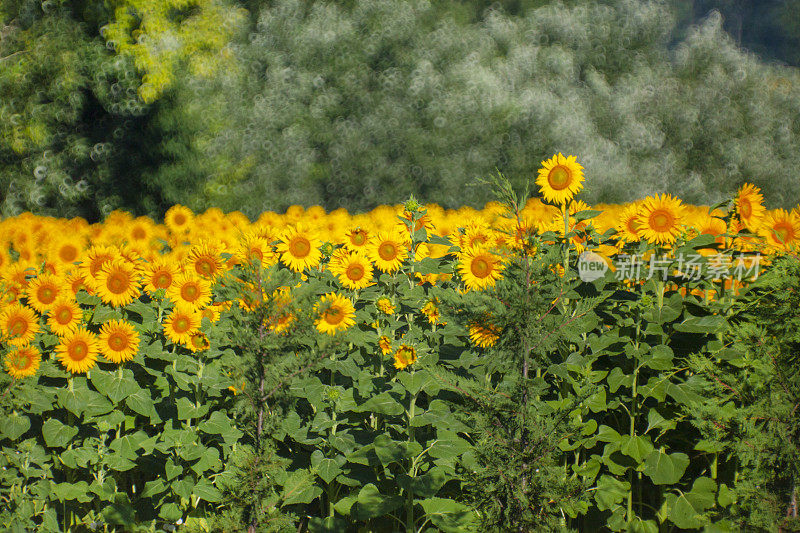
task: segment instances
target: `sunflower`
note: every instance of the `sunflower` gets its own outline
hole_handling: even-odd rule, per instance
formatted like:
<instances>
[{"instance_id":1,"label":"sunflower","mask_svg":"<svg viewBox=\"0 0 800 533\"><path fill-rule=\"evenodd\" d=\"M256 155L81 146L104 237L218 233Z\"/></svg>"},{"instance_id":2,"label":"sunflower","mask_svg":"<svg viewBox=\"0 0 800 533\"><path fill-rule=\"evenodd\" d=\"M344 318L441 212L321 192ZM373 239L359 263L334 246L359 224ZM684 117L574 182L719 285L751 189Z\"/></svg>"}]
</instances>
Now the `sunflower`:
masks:
<instances>
[{"instance_id":1,"label":"sunflower","mask_svg":"<svg viewBox=\"0 0 800 533\"><path fill-rule=\"evenodd\" d=\"M205 307L201 310L201 318L207 318L210 323L215 323L219 321L221 313L221 306L217 304L213 304Z\"/></svg>"},{"instance_id":2,"label":"sunflower","mask_svg":"<svg viewBox=\"0 0 800 533\"><path fill-rule=\"evenodd\" d=\"M323 296L320 301L316 304L315 309L320 315L315 323L316 327L319 332L334 335L339 331L345 330L355 324L355 312L353 304L350 299L335 293L328 293Z\"/></svg>"},{"instance_id":3,"label":"sunflower","mask_svg":"<svg viewBox=\"0 0 800 533\"><path fill-rule=\"evenodd\" d=\"M8 305L0 315L0 330L4 334L6 342L11 345L19 347L29 344L39 330L39 324L37 315L33 310L18 303Z\"/></svg>"},{"instance_id":4,"label":"sunflower","mask_svg":"<svg viewBox=\"0 0 800 533\"><path fill-rule=\"evenodd\" d=\"M111 320L102 326L98 337L99 343L99 349L103 356L110 362L119 364L133 359L138 350L140 339L132 324L123 320Z\"/></svg>"},{"instance_id":5,"label":"sunflower","mask_svg":"<svg viewBox=\"0 0 800 533\"><path fill-rule=\"evenodd\" d=\"M756 233L759 228L759 224L765 214L765 208L763 205L763 198L759 188L751 184L745 183L738 191L734 200L735 210L740 220L751 233Z\"/></svg>"},{"instance_id":6,"label":"sunflower","mask_svg":"<svg viewBox=\"0 0 800 533\"><path fill-rule=\"evenodd\" d=\"M177 204L173 206L166 212L164 220L165 224L173 234L181 235L188 231L194 219L194 215L190 208Z\"/></svg>"},{"instance_id":7,"label":"sunflower","mask_svg":"<svg viewBox=\"0 0 800 533\"><path fill-rule=\"evenodd\" d=\"M408 256L407 243L408 245L408 237L403 232L397 231L392 231L387 233L380 233L369 250L369 258L380 271L390 273L399 269Z\"/></svg>"},{"instance_id":8,"label":"sunflower","mask_svg":"<svg viewBox=\"0 0 800 533\"><path fill-rule=\"evenodd\" d=\"M438 305L438 298L433 298L426 303L421 309L421 313L426 316L430 324L437 324L441 317Z\"/></svg>"},{"instance_id":9,"label":"sunflower","mask_svg":"<svg viewBox=\"0 0 800 533\"><path fill-rule=\"evenodd\" d=\"M169 289L180 274L180 267L175 261L164 258L157 258L145 265L143 271L144 289L148 294L152 294L161 289Z\"/></svg>"},{"instance_id":10,"label":"sunflower","mask_svg":"<svg viewBox=\"0 0 800 533\"><path fill-rule=\"evenodd\" d=\"M52 332L57 335L62 336L76 329L80 325L82 318L82 312L75 300L70 298L62 297L54 304L50 310L50 315L47 322Z\"/></svg>"},{"instance_id":11,"label":"sunflower","mask_svg":"<svg viewBox=\"0 0 800 533\"><path fill-rule=\"evenodd\" d=\"M788 251L794 247L800 239L800 217L783 209L777 209L767 214L764 218L761 225L760 232L765 239L767 244L771 249Z\"/></svg>"},{"instance_id":12,"label":"sunflower","mask_svg":"<svg viewBox=\"0 0 800 533\"><path fill-rule=\"evenodd\" d=\"M321 242L309 232L297 227L287 229L277 247L277 251L281 254L282 261L292 270L296 272L302 272L304 269L316 267L319 263L322 255L319 249Z\"/></svg>"},{"instance_id":13,"label":"sunflower","mask_svg":"<svg viewBox=\"0 0 800 533\"><path fill-rule=\"evenodd\" d=\"M97 284L97 277L101 271L105 263L119 257L118 249L114 247L97 245L92 247L87 251L83 260L79 268L79 272L87 286L94 291Z\"/></svg>"},{"instance_id":14,"label":"sunflower","mask_svg":"<svg viewBox=\"0 0 800 533\"><path fill-rule=\"evenodd\" d=\"M344 246L349 250L354 252L366 250L369 245L371 240L371 236L368 230L360 226L347 230L345 234Z\"/></svg>"},{"instance_id":15,"label":"sunflower","mask_svg":"<svg viewBox=\"0 0 800 533\"><path fill-rule=\"evenodd\" d=\"M478 323L476 322L469 325L469 336L472 343L477 346L483 348L494 346L500 335L500 331L498 327L489 323Z\"/></svg>"},{"instance_id":16,"label":"sunflower","mask_svg":"<svg viewBox=\"0 0 800 533\"><path fill-rule=\"evenodd\" d=\"M394 314L395 310L395 307L390 299L385 297L377 299L376 306L383 314L390 315Z\"/></svg>"},{"instance_id":17,"label":"sunflower","mask_svg":"<svg viewBox=\"0 0 800 533\"><path fill-rule=\"evenodd\" d=\"M215 279L223 273L224 267L224 261L220 254L220 245L206 241L192 247L186 259L188 269L200 276L206 279Z\"/></svg>"},{"instance_id":18,"label":"sunflower","mask_svg":"<svg viewBox=\"0 0 800 533\"><path fill-rule=\"evenodd\" d=\"M473 221L468 224L459 240L460 246L463 249L475 247L491 248L493 240L489 226Z\"/></svg>"},{"instance_id":19,"label":"sunflower","mask_svg":"<svg viewBox=\"0 0 800 533\"><path fill-rule=\"evenodd\" d=\"M56 353L62 364L68 371L74 374L79 373L85 373L95 366L96 360L99 353L98 342L96 336L84 328L80 327L64 336L56 348Z\"/></svg>"},{"instance_id":20,"label":"sunflower","mask_svg":"<svg viewBox=\"0 0 800 533\"><path fill-rule=\"evenodd\" d=\"M53 305L60 295L65 293L63 280L50 274L41 274L29 282L26 292L27 299L30 306L41 313L47 312Z\"/></svg>"},{"instance_id":21,"label":"sunflower","mask_svg":"<svg viewBox=\"0 0 800 533\"><path fill-rule=\"evenodd\" d=\"M173 343L178 344L188 345L193 334L198 332L201 322L201 316L199 312L191 309L175 308L167 319L163 322L163 328L166 335Z\"/></svg>"},{"instance_id":22,"label":"sunflower","mask_svg":"<svg viewBox=\"0 0 800 533\"><path fill-rule=\"evenodd\" d=\"M38 349L32 346L24 346L13 350L6 354L4 363L7 371L13 378L18 379L35 375L39 367L41 359L41 354Z\"/></svg>"},{"instance_id":23,"label":"sunflower","mask_svg":"<svg viewBox=\"0 0 800 533\"><path fill-rule=\"evenodd\" d=\"M205 333L199 331L192 334L189 341L186 345L189 350L196 353L197 352L206 350L210 347L210 343L208 338Z\"/></svg>"},{"instance_id":24,"label":"sunflower","mask_svg":"<svg viewBox=\"0 0 800 533\"><path fill-rule=\"evenodd\" d=\"M378 345L383 355L387 355L392 354L393 350L391 346L391 339L387 336L383 335L379 336Z\"/></svg>"},{"instance_id":25,"label":"sunflower","mask_svg":"<svg viewBox=\"0 0 800 533\"><path fill-rule=\"evenodd\" d=\"M274 251L270 239L255 235L252 235L247 237L240 242L236 257L242 262L248 263L257 261L263 266L274 265L277 261L277 256Z\"/></svg>"},{"instance_id":26,"label":"sunflower","mask_svg":"<svg viewBox=\"0 0 800 533\"><path fill-rule=\"evenodd\" d=\"M337 276L341 284L345 287L352 290L357 290L362 289L372 284L373 270L373 265L367 258L358 253L351 253L330 266L329 268L332 273Z\"/></svg>"},{"instance_id":27,"label":"sunflower","mask_svg":"<svg viewBox=\"0 0 800 533\"><path fill-rule=\"evenodd\" d=\"M65 278L65 283L69 286L71 291L73 295L77 295L80 290L84 290L90 294L92 290L88 285L83 275L79 272L74 271L67 274Z\"/></svg>"},{"instance_id":28,"label":"sunflower","mask_svg":"<svg viewBox=\"0 0 800 533\"><path fill-rule=\"evenodd\" d=\"M122 259L114 259L105 263L96 278L96 292L103 302L115 306L124 306L130 303L139 296L141 289L141 275L134 265Z\"/></svg>"},{"instance_id":29,"label":"sunflower","mask_svg":"<svg viewBox=\"0 0 800 533\"><path fill-rule=\"evenodd\" d=\"M543 161L536 183L540 188L541 193L547 202L560 205L565 204L573 198L583 187L584 176L582 166L576 162L576 156L566 157L559 153L548 160Z\"/></svg>"},{"instance_id":30,"label":"sunflower","mask_svg":"<svg viewBox=\"0 0 800 533\"><path fill-rule=\"evenodd\" d=\"M491 253L487 250L479 248L470 248L461 254L458 269L465 284L468 290L482 290L495 285L496 280L500 279L503 268L503 264L499 257Z\"/></svg>"},{"instance_id":31,"label":"sunflower","mask_svg":"<svg viewBox=\"0 0 800 533\"><path fill-rule=\"evenodd\" d=\"M417 354L415 348L406 344L401 344L394 353L394 358L395 362L394 365L397 369L401 370L415 363L417 359Z\"/></svg>"},{"instance_id":32,"label":"sunflower","mask_svg":"<svg viewBox=\"0 0 800 533\"><path fill-rule=\"evenodd\" d=\"M174 302L176 306L185 306L197 310L201 309L211 303L211 283L204 279L185 273L179 276L167 290L167 296Z\"/></svg>"},{"instance_id":33,"label":"sunflower","mask_svg":"<svg viewBox=\"0 0 800 533\"><path fill-rule=\"evenodd\" d=\"M62 235L53 243L49 246L49 259L64 268L69 269L73 268L76 262L80 261L84 249L82 237L74 235Z\"/></svg>"},{"instance_id":34,"label":"sunflower","mask_svg":"<svg viewBox=\"0 0 800 533\"><path fill-rule=\"evenodd\" d=\"M625 242L638 242L641 237L638 219L640 207L637 203L633 203L624 208L620 214L616 228L618 237Z\"/></svg>"},{"instance_id":35,"label":"sunflower","mask_svg":"<svg viewBox=\"0 0 800 533\"><path fill-rule=\"evenodd\" d=\"M684 208L679 199L666 194L646 198L641 205L637 220L641 237L652 244L670 245L675 242L682 229L684 212Z\"/></svg>"}]
</instances>

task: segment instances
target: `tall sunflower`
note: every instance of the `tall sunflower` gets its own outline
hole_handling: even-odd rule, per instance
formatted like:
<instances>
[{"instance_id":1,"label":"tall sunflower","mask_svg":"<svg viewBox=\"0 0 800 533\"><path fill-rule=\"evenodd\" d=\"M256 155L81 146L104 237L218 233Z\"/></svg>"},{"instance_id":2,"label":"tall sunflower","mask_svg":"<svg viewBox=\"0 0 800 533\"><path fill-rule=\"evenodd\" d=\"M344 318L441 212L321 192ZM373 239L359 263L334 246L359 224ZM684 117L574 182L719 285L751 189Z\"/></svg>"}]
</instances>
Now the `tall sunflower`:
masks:
<instances>
[{"instance_id":1,"label":"tall sunflower","mask_svg":"<svg viewBox=\"0 0 800 533\"><path fill-rule=\"evenodd\" d=\"M141 291L141 275L136 266L127 261L120 259L115 259L105 263L96 278L95 290L103 302L115 306L125 306L138 297Z\"/></svg>"},{"instance_id":2,"label":"tall sunflower","mask_svg":"<svg viewBox=\"0 0 800 533\"><path fill-rule=\"evenodd\" d=\"M32 346L24 346L13 350L6 354L4 362L7 371L13 378L18 379L35 375L39 367L41 359L41 354L38 349Z\"/></svg>"},{"instance_id":3,"label":"tall sunflower","mask_svg":"<svg viewBox=\"0 0 800 533\"><path fill-rule=\"evenodd\" d=\"M417 359L417 353L414 347L406 344L402 344L394 351L394 365L397 369L401 370L415 363Z\"/></svg>"},{"instance_id":4,"label":"tall sunflower","mask_svg":"<svg viewBox=\"0 0 800 533\"><path fill-rule=\"evenodd\" d=\"M60 295L65 294L64 281L58 277L50 274L40 274L29 282L26 292L27 299L30 306L41 313L48 312Z\"/></svg>"},{"instance_id":5,"label":"tall sunflower","mask_svg":"<svg viewBox=\"0 0 800 533\"><path fill-rule=\"evenodd\" d=\"M318 238L311 233L298 227L293 227L286 230L281 240L277 246L277 250L281 255L281 260L292 270L296 272L301 272L307 268L311 268L316 267L319 263L322 255L319 249L321 243Z\"/></svg>"},{"instance_id":6,"label":"tall sunflower","mask_svg":"<svg viewBox=\"0 0 800 533\"><path fill-rule=\"evenodd\" d=\"M205 333L199 331L192 334L189 341L186 345L188 349L194 353L206 350L210 347L210 343L208 338Z\"/></svg>"},{"instance_id":7,"label":"tall sunflower","mask_svg":"<svg viewBox=\"0 0 800 533\"><path fill-rule=\"evenodd\" d=\"M97 277L105 263L119 257L119 252L117 248L111 246L95 245L90 248L85 254L79 268L79 272L83 277L85 283L92 291L96 291Z\"/></svg>"},{"instance_id":8,"label":"tall sunflower","mask_svg":"<svg viewBox=\"0 0 800 533\"><path fill-rule=\"evenodd\" d=\"M341 259L329 267L331 273L337 276L341 284L345 287L352 290L357 290L362 289L372 284L373 270L373 265L368 259L359 253L351 253Z\"/></svg>"},{"instance_id":9,"label":"tall sunflower","mask_svg":"<svg viewBox=\"0 0 800 533\"><path fill-rule=\"evenodd\" d=\"M350 299L335 293L328 293L323 296L314 308L320 314L315 323L318 331L334 336L337 332L345 330L355 324L355 310L352 302Z\"/></svg>"},{"instance_id":10,"label":"tall sunflower","mask_svg":"<svg viewBox=\"0 0 800 533\"><path fill-rule=\"evenodd\" d=\"M642 237L651 244L670 245L675 242L683 227L684 208L680 200L667 194L646 198L641 205L637 221L639 225L639 231Z\"/></svg>"},{"instance_id":11,"label":"tall sunflower","mask_svg":"<svg viewBox=\"0 0 800 533\"><path fill-rule=\"evenodd\" d=\"M212 280L221 276L224 270L224 261L221 255L221 247L216 243L209 241L204 241L192 247L186 259L187 265L187 269L204 278Z\"/></svg>"},{"instance_id":12,"label":"tall sunflower","mask_svg":"<svg viewBox=\"0 0 800 533\"><path fill-rule=\"evenodd\" d=\"M199 331L201 320L201 315L195 310L183 308L175 308L167 319L163 322L163 328L166 335L173 343L187 345L190 341L193 334Z\"/></svg>"},{"instance_id":13,"label":"tall sunflower","mask_svg":"<svg viewBox=\"0 0 800 533\"><path fill-rule=\"evenodd\" d=\"M166 213L164 219L165 224L172 233L180 235L188 231L194 219L194 214L190 209L182 205L176 204L169 209Z\"/></svg>"},{"instance_id":14,"label":"tall sunflower","mask_svg":"<svg viewBox=\"0 0 800 533\"><path fill-rule=\"evenodd\" d=\"M395 231L379 233L369 250L369 258L380 271L389 273L397 271L408 257L408 239L407 232Z\"/></svg>"},{"instance_id":15,"label":"tall sunflower","mask_svg":"<svg viewBox=\"0 0 800 533\"><path fill-rule=\"evenodd\" d=\"M85 373L95 366L97 357L99 353L98 342L96 336L92 333L81 327L69 333L62 338L56 349L57 356L66 370L74 374Z\"/></svg>"},{"instance_id":16,"label":"tall sunflower","mask_svg":"<svg viewBox=\"0 0 800 533\"><path fill-rule=\"evenodd\" d=\"M62 336L76 329L80 325L82 318L82 312L75 300L71 298L61 298L52 306L47 322L51 330L55 335Z\"/></svg>"},{"instance_id":17,"label":"tall sunflower","mask_svg":"<svg viewBox=\"0 0 800 533\"><path fill-rule=\"evenodd\" d=\"M99 343L99 349L103 356L111 362L118 364L127 361L132 360L138 350L140 339L132 324L123 320L113 320L106 323L102 326L98 337Z\"/></svg>"},{"instance_id":18,"label":"tall sunflower","mask_svg":"<svg viewBox=\"0 0 800 533\"><path fill-rule=\"evenodd\" d=\"M633 203L624 208L620 214L616 225L617 235L623 242L638 242L641 237L639 223L639 215L640 207L638 203Z\"/></svg>"},{"instance_id":19,"label":"tall sunflower","mask_svg":"<svg viewBox=\"0 0 800 533\"><path fill-rule=\"evenodd\" d=\"M370 243L371 239L371 235L367 229L360 226L352 228L345 233L344 246L349 250L354 252L366 250Z\"/></svg>"},{"instance_id":20,"label":"tall sunflower","mask_svg":"<svg viewBox=\"0 0 800 533\"><path fill-rule=\"evenodd\" d=\"M470 248L461 254L458 269L468 290L482 290L495 285L496 280L502 278L502 271L504 266L500 258L487 250L482 248Z\"/></svg>"},{"instance_id":21,"label":"tall sunflower","mask_svg":"<svg viewBox=\"0 0 800 533\"><path fill-rule=\"evenodd\" d=\"M543 161L536 183L540 188L541 193L547 202L562 205L571 200L583 187L584 176L582 166L577 163L575 155L566 157L559 153L550 159Z\"/></svg>"},{"instance_id":22,"label":"tall sunflower","mask_svg":"<svg viewBox=\"0 0 800 533\"><path fill-rule=\"evenodd\" d=\"M738 191L734 200L735 210L740 220L751 233L756 233L759 228L759 224L764 216L766 211L763 203L763 196L760 192L759 188L752 184L745 183Z\"/></svg>"},{"instance_id":23,"label":"tall sunflower","mask_svg":"<svg viewBox=\"0 0 800 533\"><path fill-rule=\"evenodd\" d=\"M759 231L766 241L770 249L781 251L788 251L795 247L800 240L800 217L783 209L777 209L768 213L763 220Z\"/></svg>"},{"instance_id":24,"label":"tall sunflower","mask_svg":"<svg viewBox=\"0 0 800 533\"><path fill-rule=\"evenodd\" d=\"M190 274L184 273L179 276L167 291L167 296L174 302L176 306L185 306L197 310L201 309L211 303L211 284L207 280Z\"/></svg>"},{"instance_id":25,"label":"tall sunflower","mask_svg":"<svg viewBox=\"0 0 800 533\"><path fill-rule=\"evenodd\" d=\"M7 305L4 311L0 314L0 330L4 335L6 342L13 346L24 346L31 342L39 330L39 323L37 315L33 310L18 303Z\"/></svg>"}]
</instances>

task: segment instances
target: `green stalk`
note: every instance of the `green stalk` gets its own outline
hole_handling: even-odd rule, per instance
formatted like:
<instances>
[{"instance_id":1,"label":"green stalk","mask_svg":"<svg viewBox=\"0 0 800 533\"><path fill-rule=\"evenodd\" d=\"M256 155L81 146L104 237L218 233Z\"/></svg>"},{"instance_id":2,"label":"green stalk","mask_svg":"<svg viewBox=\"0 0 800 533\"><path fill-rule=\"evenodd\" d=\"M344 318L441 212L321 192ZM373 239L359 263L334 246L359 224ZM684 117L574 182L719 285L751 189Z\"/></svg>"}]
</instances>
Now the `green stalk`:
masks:
<instances>
[{"instance_id":1,"label":"green stalk","mask_svg":"<svg viewBox=\"0 0 800 533\"><path fill-rule=\"evenodd\" d=\"M406 529L407 533L415 533L414 520L414 497L410 482L406 497ZM411 397L408 413L408 442L411 443L414 441L414 427L411 425L415 415L415 406L418 392ZM413 459L410 463L408 474L412 482L415 475L415 467ZM414 372L413 367L411 372L413 377Z\"/></svg>"}]
</instances>

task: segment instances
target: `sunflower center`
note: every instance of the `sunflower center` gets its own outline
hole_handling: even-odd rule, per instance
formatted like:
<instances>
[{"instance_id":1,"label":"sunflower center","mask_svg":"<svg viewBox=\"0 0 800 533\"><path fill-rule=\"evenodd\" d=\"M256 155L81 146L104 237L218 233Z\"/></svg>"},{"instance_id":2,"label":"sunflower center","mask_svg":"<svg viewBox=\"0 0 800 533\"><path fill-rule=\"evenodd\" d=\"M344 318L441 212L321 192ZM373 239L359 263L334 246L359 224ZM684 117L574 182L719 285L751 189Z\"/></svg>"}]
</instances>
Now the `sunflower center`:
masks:
<instances>
[{"instance_id":1,"label":"sunflower center","mask_svg":"<svg viewBox=\"0 0 800 533\"><path fill-rule=\"evenodd\" d=\"M794 239L794 233L792 228L788 224L780 223L773 227L773 231L775 232L776 236L781 244L786 244L791 243Z\"/></svg>"},{"instance_id":2,"label":"sunflower center","mask_svg":"<svg viewBox=\"0 0 800 533\"><path fill-rule=\"evenodd\" d=\"M670 230L673 226L674 219L669 212L662 210L656 210L650 215L649 219L650 227L657 232L665 232Z\"/></svg>"},{"instance_id":3,"label":"sunflower center","mask_svg":"<svg viewBox=\"0 0 800 533\"><path fill-rule=\"evenodd\" d=\"M173 329L178 333L183 333L187 332L190 328L190 322L188 318L184 317L178 317L173 324Z\"/></svg>"},{"instance_id":4,"label":"sunflower center","mask_svg":"<svg viewBox=\"0 0 800 533\"><path fill-rule=\"evenodd\" d=\"M249 254L251 259L255 258L262 262L263 259L263 253L261 249L257 248L252 248Z\"/></svg>"},{"instance_id":5,"label":"sunflower center","mask_svg":"<svg viewBox=\"0 0 800 533\"><path fill-rule=\"evenodd\" d=\"M109 276L107 283L107 287L109 291L115 294L120 294L125 292L129 288L130 284L130 280L128 276L124 273L120 272L115 272Z\"/></svg>"},{"instance_id":6,"label":"sunflower center","mask_svg":"<svg viewBox=\"0 0 800 533\"><path fill-rule=\"evenodd\" d=\"M477 242L477 244L484 244L488 241L487 240L486 236L482 235L477 235L472 238L469 242L470 247L471 246L475 246Z\"/></svg>"},{"instance_id":7,"label":"sunflower center","mask_svg":"<svg viewBox=\"0 0 800 533\"><path fill-rule=\"evenodd\" d=\"M380 245L378 252L381 259L385 261L390 261L395 259L398 253L397 248L395 244L390 242L385 242Z\"/></svg>"},{"instance_id":8,"label":"sunflower center","mask_svg":"<svg viewBox=\"0 0 800 533\"><path fill-rule=\"evenodd\" d=\"M57 295L57 291L53 287L49 286L43 286L38 289L37 294L38 301L44 304L48 304L52 303L55 299Z\"/></svg>"},{"instance_id":9,"label":"sunflower center","mask_svg":"<svg viewBox=\"0 0 800 533\"><path fill-rule=\"evenodd\" d=\"M145 230L140 227L137 227L132 231L131 236L136 240L144 240L147 236L147 232L146 234Z\"/></svg>"},{"instance_id":10,"label":"sunflower center","mask_svg":"<svg viewBox=\"0 0 800 533\"><path fill-rule=\"evenodd\" d=\"M752 214L752 206L749 200L745 198L746 199L741 199L740 204L740 209L739 207L740 215L745 219L749 219Z\"/></svg>"},{"instance_id":11,"label":"sunflower center","mask_svg":"<svg viewBox=\"0 0 800 533\"><path fill-rule=\"evenodd\" d=\"M154 275L153 280L153 285L158 289L168 288L171 284L172 280L172 276L167 272L159 272Z\"/></svg>"},{"instance_id":12,"label":"sunflower center","mask_svg":"<svg viewBox=\"0 0 800 533\"><path fill-rule=\"evenodd\" d=\"M358 281L362 279L365 274L365 270L362 265L355 264L349 266L347 270L346 274L349 279L353 281Z\"/></svg>"},{"instance_id":13,"label":"sunflower center","mask_svg":"<svg viewBox=\"0 0 800 533\"><path fill-rule=\"evenodd\" d=\"M200 349L207 347L207 345L206 340L204 336L199 334L197 335L193 335L191 338L191 342L194 347Z\"/></svg>"},{"instance_id":14,"label":"sunflower center","mask_svg":"<svg viewBox=\"0 0 800 533\"><path fill-rule=\"evenodd\" d=\"M289 245L289 250L292 256L296 258L302 259L309 255L311 251L311 245L310 241L306 238L301 236L295 236L291 241Z\"/></svg>"},{"instance_id":15,"label":"sunflower center","mask_svg":"<svg viewBox=\"0 0 800 533\"><path fill-rule=\"evenodd\" d=\"M568 187L571 183L571 173L569 169L561 165L554 166L548 174L548 182L551 187L556 190L562 190Z\"/></svg>"},{"instance_id":16,"label":"sunflower center","mask_svg":"<svg viewBox=\"0 0 800 533\"><path fill-rule=\"evenodd\" d=\"M121 333L113 333L108 340L108 344L112 349L116 351L120 351L126 348L128 344L127 340L127 336Z\"/></svg>"},{"instance_id":17,"label":"sunflower center","mask_svg":"<svg viewBox=\"0 0 800 533\"><path fill-rule=\"evenodd\" d=\"M332 306L325 312L324 316L324 320L330 325L334 326L340 324L344 318L344 314L342 310L338 307Z\"/></svg>"},{"instance_id":18,"label":"sunflower center","mask_svg":"<svg viewBox=\"0 0 800 533\"><path fill-rule=\"evenodd\" d=\"M18 352L12 363L18 370L26 370L33 365L33 358L28 353L24 352Z\"/></svg>"},{"instance_id":19,"label":"sunflower center","mask_svg":"<svg viewBox=\"0 0 800 533\"><path fill-rule=\"evenodd\" d=\"M59 309L55 315L55 319L59 324L64 325L68 324L73 318L71 310L65 307Z\"/></svg>"},{"instance_id":20,"label":"sunflower center","mask_svg":"<svg viewBox=\"0 0 800 533\"><path fill-rule=\"evenodd\" d=\"M490 263L485 259L481 257L477 257L471 262L470 269L473 275L478 278L484 278L488 276L491 272L492 268Z\"/></svg>"},{"instance_id":21,"label":"sunflower center","mask_svg":"<svg viewBox=\"0 0 800 533\"><path fill-rule=\"evenodd\" d=\"M210 259L204 258L200 258L195 263L195 270L201 275L207 277L213 275L216 271L216 265Z\"/></svg>"},{"instance_id":22,"label":"sunflower center","mask_svg":"<svg viewBox=\"0 0 800 533\"><path fill-rule=\"evenodd\" d=\"M351 238L351 243L356 246L361 246L365 244L367 237L365 232L361 231L357 231L352 233Z\"/></svg>"},{"instance_id":23,"label":"sunflower center","mask_svg":"<svg viewBox=\"0 0 800 533\"><path fill-rule=\"evenodd\" d=\"M15 317L10 321L9 326L9 333L12 335L23 335L27 331L28 327L27 321L23 318L19 317Z\"/></svg>"},{"instance_id":24,"label":"sunflower center","mask_svg":"<svg viewBox=\"0 0 800 533\"><path fill-rule=\"evenodd\" d=\"M181 214L182 213L178 213L174 215L173 221L175 225L180 226L184 225L187 221L185 215Z\"/></svg>"},{"instance_id":25,"label":"sunflower center","mask_svg":"<svg viewBox=\"0 0 800 533\"><path fill-rule=\"evenodd\" d=\"M195 301L199 296L199 290L197 286L193 284L185 284L181 289L181 298L189 302Z\"/></svg>"},{"instance_id":26,"label":"sunflower center","mask_svg":"<svg viewBox=\"0 0 800 533\"><path fill-rule=\"evenodd\" d=\"M81 340L73 342L68 352L70 358L74 361L80 361L84 359L88 354L89 348L86 342Z\"/></svg>"},{"instance_id":27,"label":"sunflower center","mask_svg":"<svg viewBox=\"0 0 800 533\"><path fill-rule=\"evenodd\" d=\"M71 263L76 260L78 253L77 248L71 245L67 245L62 247L59 251L59 256L62 261Z\"/></svg>"}]
</instances>

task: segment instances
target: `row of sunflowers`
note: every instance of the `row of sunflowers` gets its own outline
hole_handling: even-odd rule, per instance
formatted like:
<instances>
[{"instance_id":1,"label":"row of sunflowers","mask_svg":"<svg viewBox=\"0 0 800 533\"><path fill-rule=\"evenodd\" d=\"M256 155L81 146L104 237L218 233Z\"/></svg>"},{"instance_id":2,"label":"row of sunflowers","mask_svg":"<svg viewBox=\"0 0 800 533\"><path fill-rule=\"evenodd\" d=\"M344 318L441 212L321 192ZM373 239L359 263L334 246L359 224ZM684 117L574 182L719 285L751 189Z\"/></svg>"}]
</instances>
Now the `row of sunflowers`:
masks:
<instances>
[{"instance_id":1,"label":"row of sunflowers","mask_svg":"<svg viewBox=\"0 0 800 533\"><path fill-rule=\"evenodd\" d=\"M583 251L584 233L616 231L616 241L594 249L609 261L632 243L641 241L667 248L680 236L711 235L722 248L768 255L794 250L800 240L800 208L767 210L757 186L743 185L729 207L734 216L725 219L728 209L686 205L670 195L653 196L632 204L589 206L573 197L583 186L582 168L573 158L558 154L544 163L537 183L545 201L529 199L518 219L504 217L504 207L491 202L482 209L445 210L430 204L414 229L425 229L433 238L410 249L409 211L403 206L381 206L368 213L351 215L342 209L327 213L321 208L293 206L282 215L267 211L253 223L239 212L225 214L215 208L196 215L180 204L168 209L163 224L123 212L112 212L102 223L90 224L79 218L67 220L25 214L0 221L0 284L3 294L0 323L7 372L17 379L35 374L42 356L34 341L37 333L51 332L60 339L54 354L68 372L86 373L100 356L113 363L124 363L135 355L140 339L132 324L122 319L107 321L94 333L85 322L86 306L79 305L79 294L95 295L104 304L121 308L140 298L171 301L171 312L160 317L163 331L172 342L195 352L209 347L200 325L204 317L213 323L234 303L247 307L247 301L214 301L211 288L231 266L256 259L264 265L280 263L295 272L328 271L338 280L340 291L322 296L317 330L331 335L354 324L354 303L348 295L375 284L378 274L397 272L413 253L415 259L440 258L457 249L457 265L452 274L414 274L419 284L457 277L464 290L484 290L502 276L504 258L519 248L528 232L572 233L572 242L579 253ZM279 332L286 328L291 316L278 316L270 327ZM586 210L594 214L576 221L575 215Z\"/></svg>"}]
</instances>

